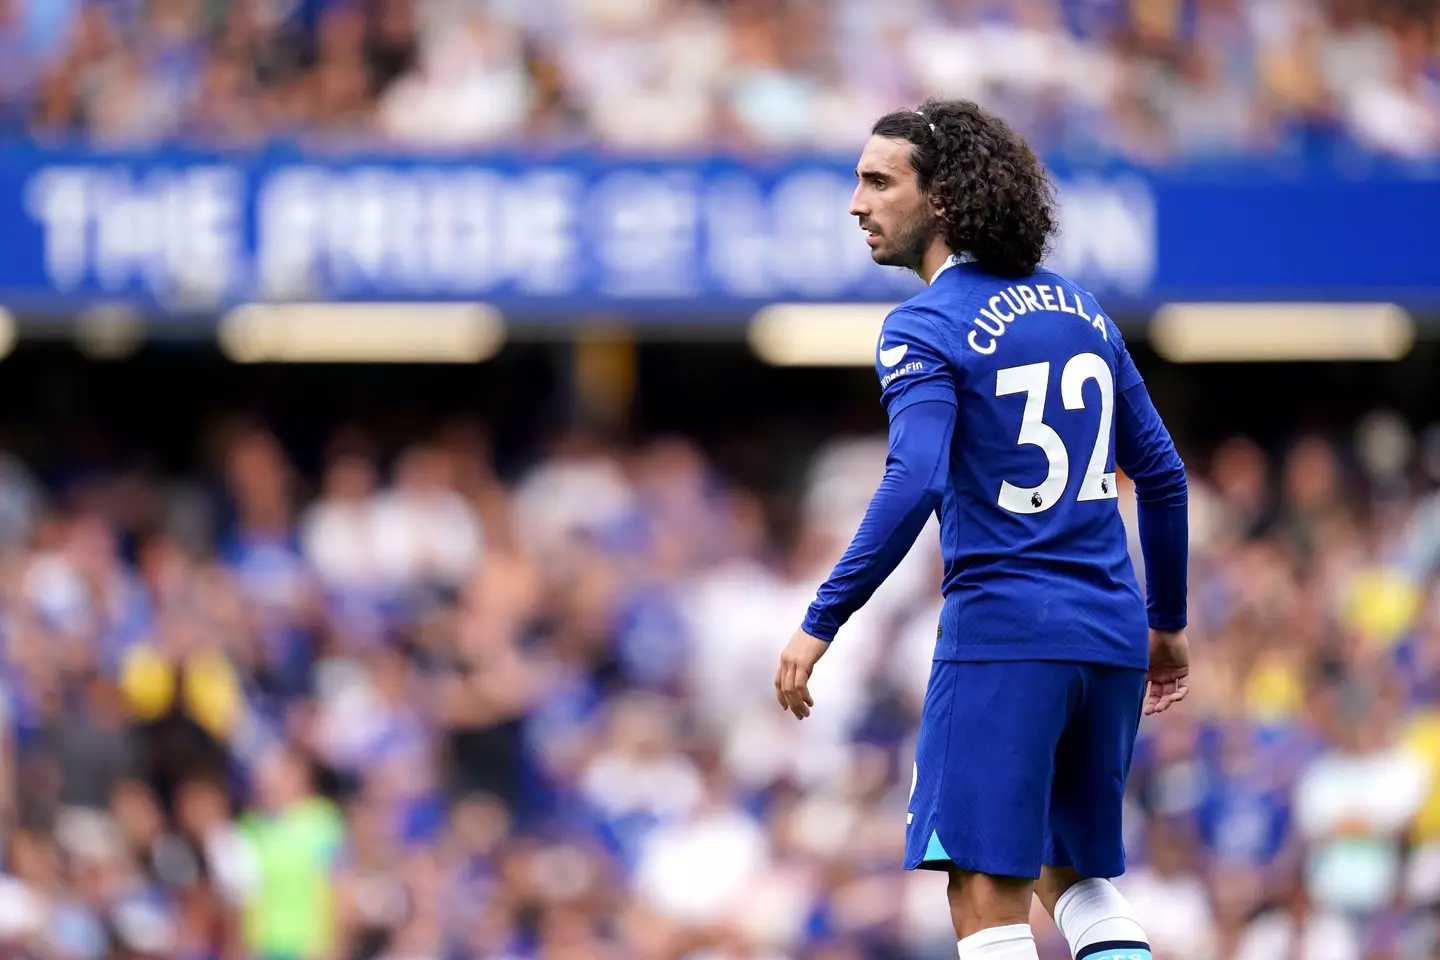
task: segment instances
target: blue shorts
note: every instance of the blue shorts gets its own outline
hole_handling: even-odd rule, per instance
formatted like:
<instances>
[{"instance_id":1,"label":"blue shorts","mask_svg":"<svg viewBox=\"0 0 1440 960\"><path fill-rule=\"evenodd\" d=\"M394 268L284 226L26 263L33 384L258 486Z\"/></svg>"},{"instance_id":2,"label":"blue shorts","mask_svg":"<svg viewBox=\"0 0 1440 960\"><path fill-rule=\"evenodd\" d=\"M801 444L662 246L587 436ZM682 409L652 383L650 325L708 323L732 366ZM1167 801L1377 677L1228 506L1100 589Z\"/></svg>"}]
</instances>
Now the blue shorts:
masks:
<instances>
[{"instance_id":1,"label":"blue shorts","mask_svg":"<svg viewBox=\"0 0 1440 960\"><path fill-rule=\"evenodd\" d=\"M1123 874L1122 803L1145 694L1144 670L1059 661L970 662L934 661L927 691L917 747L907 830L905 869L960 869L999 876L1037 878L1042 865L1070 867L1087 877L1111 878Z\"/></svg>"}]
</instances>

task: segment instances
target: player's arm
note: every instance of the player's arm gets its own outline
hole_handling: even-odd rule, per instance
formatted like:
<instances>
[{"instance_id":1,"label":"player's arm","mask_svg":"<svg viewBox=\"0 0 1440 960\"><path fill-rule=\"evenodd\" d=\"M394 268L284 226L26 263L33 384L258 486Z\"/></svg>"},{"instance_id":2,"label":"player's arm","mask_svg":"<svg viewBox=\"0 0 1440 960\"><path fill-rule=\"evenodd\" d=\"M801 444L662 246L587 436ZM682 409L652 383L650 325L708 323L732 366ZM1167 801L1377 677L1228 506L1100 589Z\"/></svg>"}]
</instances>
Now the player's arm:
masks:
<instances>
[{"instance_id":1,"label":"player's arm","mask_svg":"<svg viewBox=\"0 0 1440 960\"><path fill-rule=\"evenodd\" d=\"M1141 546L1146 573L1147 611L1151 629L1176 632L1185 628L1187 621L1188 535L1188 490L1184 465L1168 432L1155 409L1143 381L1118 394L1116 414L1116 463L1134 481Z\"/></svg>"},{"instance_id":2,"label":"player's arm","mask_svg":"<svg viewBox=\"0 0 1440 960\"><path fill-rule=\"evenodd\" d=\"M949 458L957 411L955 381L938 333L926 318L900 309L887 318L878 352L877 372L890 421L886 472L847 551L819 590L804 620L803 632L822 640L831 641L850 616L861 607L905 556L943 496L948 477Z\"/></svg>"},{"instance_id":3,"label":"player's arm","mask_svg":"<svg viewBox=\"0 0 1440 960\"><path fill-rule=\"evenodd\" d=\"M948 473L949 448L956 418L955 404L931 400L916 403L901 410L891 423L886 471L854 538L826 582L821 587L803 622L804 632L829 642L853 613L863 606L909 551L927 521L939 506Z\"/></svg>"},{"instance_id":4,"label":"player's arm","mask_svg":"<svg viewBox=\"0 0 1440 960\"><path fill-rule=\"evenodd\" d=\"M1188 695L1189 652L1184 630L1187 622L1188 535L1188 492L1184 465L1116 329L1112 340L1117 347L1116 464L1132 478L1135 486L1140 539L1146 574L1147 612L1151 632L1149 681L1144 711L1147 715L1162 712Z\"/></svg>"}]
</instances>

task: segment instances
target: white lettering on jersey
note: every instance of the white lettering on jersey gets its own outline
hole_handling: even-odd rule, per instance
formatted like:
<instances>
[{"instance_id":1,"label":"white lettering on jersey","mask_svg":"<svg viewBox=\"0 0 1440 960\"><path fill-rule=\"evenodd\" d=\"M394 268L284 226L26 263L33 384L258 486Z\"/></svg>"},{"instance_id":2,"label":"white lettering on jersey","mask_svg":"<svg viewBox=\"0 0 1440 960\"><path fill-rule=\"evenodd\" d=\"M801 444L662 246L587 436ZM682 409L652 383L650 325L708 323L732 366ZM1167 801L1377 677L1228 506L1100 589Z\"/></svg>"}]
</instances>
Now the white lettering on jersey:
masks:
<instances>
[{"instance_id":1,"label":"white lettering on jersey","mask_svg":"<svg viewBox=\"0 0 1440 960\"><path fill-rule=\"evenodd\" d=\"M1018 284L1009 287L990 298L986 307L981 308L971 322L975 328L967 335L967 342L973 351L986 356L994 352L1008 325L1020 317L1037 312L1066 313L1077 317L1093 327L1108 342L1105 315L1098 313L1092 318L1084 309L1083 300L1073 293L1067 298L1065 289L1059 285L1039 284L1033 285ZM886 360L886 352L881 350L881 360Z\"/></svg>"},{"instance_id":2,"label":"white lettering on jersey","mask_svg":"<svg viewBox=\"0 0 1440 960\"><path fill-rule=\"evenodd\" d=\"M895 380L907 374L923 371L924 367L921 360L912 361L897 369L885 375L881 379L881 384L882 390Z\"/></svg>"},{"instance_id":3,"label":"white lettering on jersey","mask_svg":"<svg viewBox=\"0 0 1440 960\"><path fill-rule=\"evenodd\" d=\"M1059 311L1075 315L1077 310L1067 304L1063 287L1056 286L1055 292L1058 302ZM1078 297L1076 299L1078 304Z\"/></svg>"}]
</instances>

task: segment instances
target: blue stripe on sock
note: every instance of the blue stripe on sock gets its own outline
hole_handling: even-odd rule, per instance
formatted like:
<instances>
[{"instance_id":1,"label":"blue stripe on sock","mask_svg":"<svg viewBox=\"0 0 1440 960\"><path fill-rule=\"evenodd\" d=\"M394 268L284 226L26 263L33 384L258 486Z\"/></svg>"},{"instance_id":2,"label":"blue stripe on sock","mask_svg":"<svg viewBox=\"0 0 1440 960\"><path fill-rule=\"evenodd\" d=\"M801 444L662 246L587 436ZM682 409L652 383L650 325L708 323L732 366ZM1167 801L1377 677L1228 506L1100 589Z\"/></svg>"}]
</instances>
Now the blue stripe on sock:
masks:
<instances>
[{"instance_id":1,"label":"blue stripe on sock","mask_svg":"<svg viewBox=\"0 0 1440 960\"><path fill-rule=\"evenodd\" d=\"M1141 943L1124 943L1108 942L1088 946L1079 952L1077 960L1153 960L1149 945Z\"/></svg>"}]
</instances>

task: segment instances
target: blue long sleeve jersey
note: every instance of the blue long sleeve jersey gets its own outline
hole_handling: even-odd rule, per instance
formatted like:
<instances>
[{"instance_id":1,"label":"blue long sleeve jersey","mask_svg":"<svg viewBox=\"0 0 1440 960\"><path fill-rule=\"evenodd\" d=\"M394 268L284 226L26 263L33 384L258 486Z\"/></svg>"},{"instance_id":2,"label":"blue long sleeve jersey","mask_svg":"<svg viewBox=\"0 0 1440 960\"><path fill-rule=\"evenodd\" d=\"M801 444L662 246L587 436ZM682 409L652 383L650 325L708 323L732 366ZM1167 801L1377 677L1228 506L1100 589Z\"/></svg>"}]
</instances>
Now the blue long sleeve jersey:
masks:
<instances>
[{"instance_id":1,"label":"blue long sleeve jersey","mask_svg":"<svg viewBox=\"0 0 1440 960\"><path fill-rule=\"evenodd\" d=\"M1185 627L1188 544L1187 493L1184 467L1116 328L1087 293L1052 272L1037 273L1018 283L991 276L970 264L951 263L922 292L887 316L877 351L877 372L891 423L886 472L854 539L809 609L802 627L816 637L829 641L903 558L932 513L940 514L944 601L935 659L976 660L1065 659L1144 668L1148 663L1148 630ZM1116 465L1134 481L1149 600L1140 595L1117 503Z\"/></svg>"}]
</instances>

